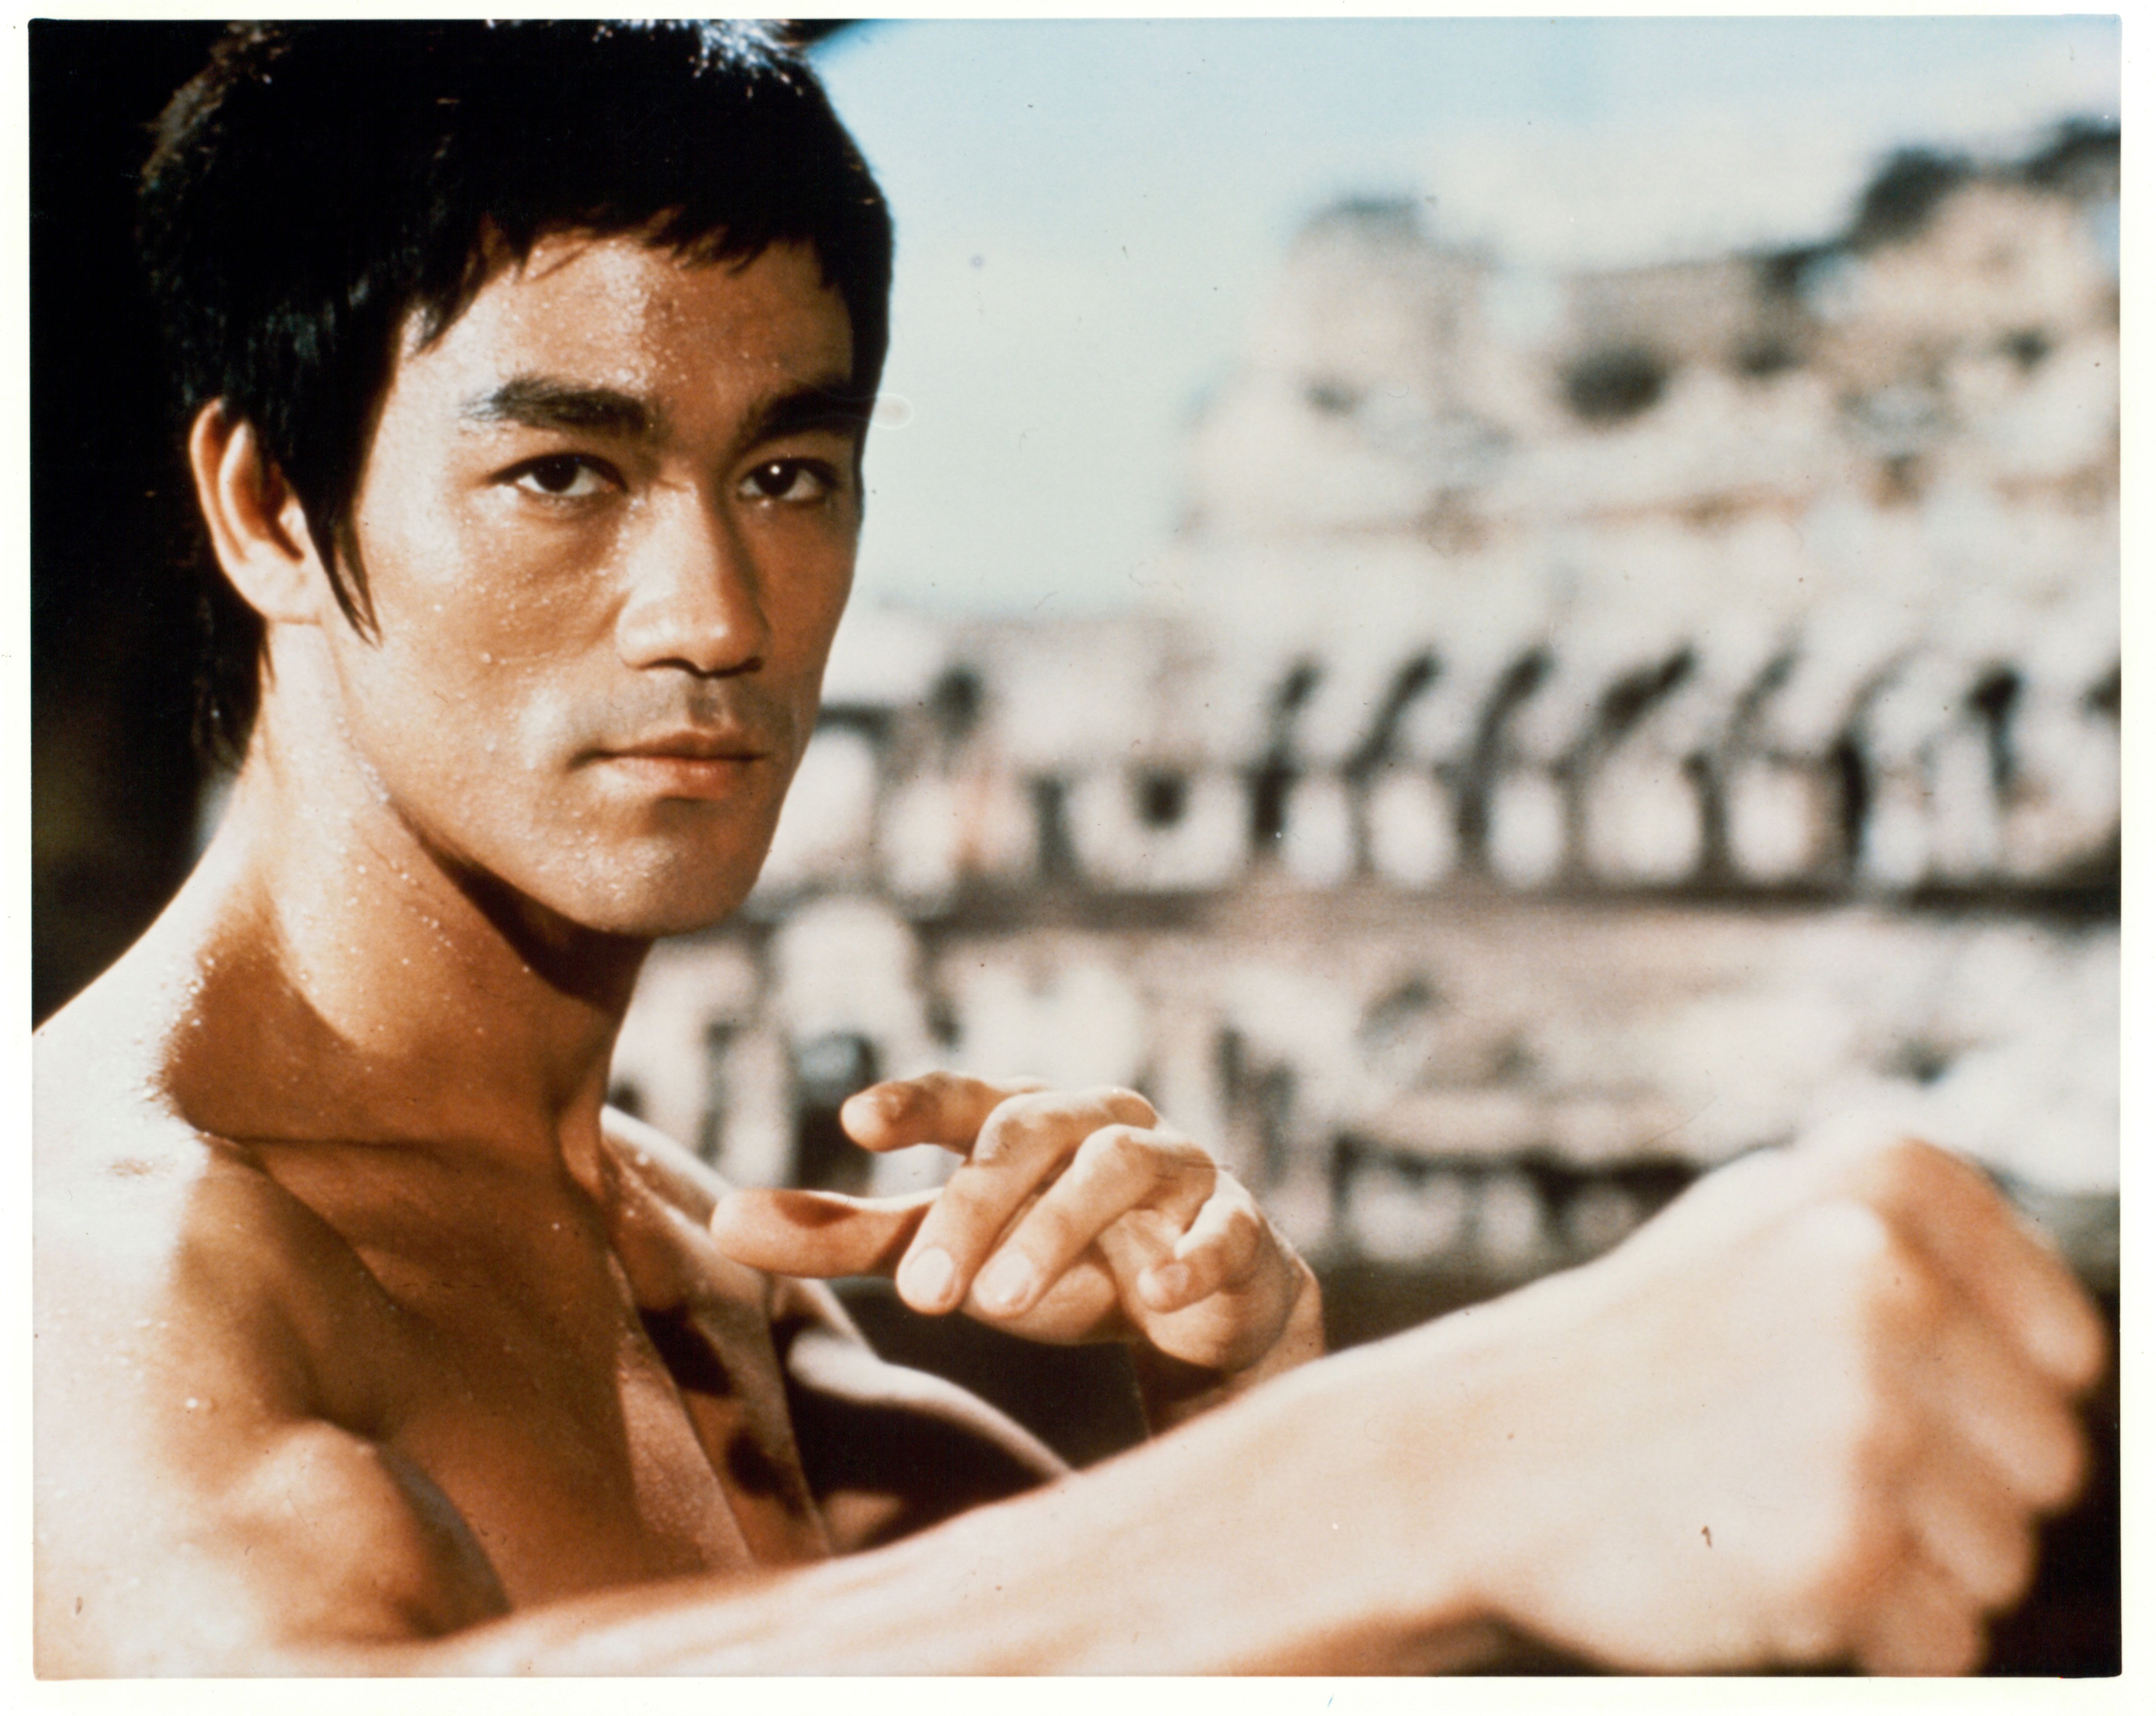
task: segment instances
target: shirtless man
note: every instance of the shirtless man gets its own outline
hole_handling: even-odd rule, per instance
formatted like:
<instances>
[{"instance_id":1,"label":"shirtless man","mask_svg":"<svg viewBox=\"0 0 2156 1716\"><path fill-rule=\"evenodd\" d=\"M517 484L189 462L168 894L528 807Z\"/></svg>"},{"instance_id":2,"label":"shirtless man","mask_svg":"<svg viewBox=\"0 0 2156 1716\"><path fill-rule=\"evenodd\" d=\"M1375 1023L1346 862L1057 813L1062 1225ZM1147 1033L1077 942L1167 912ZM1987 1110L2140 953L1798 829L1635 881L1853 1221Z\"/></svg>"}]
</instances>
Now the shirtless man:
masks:
<instances>
[{"instance_id":1,"label":"shirtless man","mask_svg":"<svg viewBox=\"0 0 2156 1716\"><path fill-rule=\"evenodd\" d=\"M177 341L197 491L259 701L223 825L182 894L138 946L40 1034L36 1058L37 1652L45 1675L350 1672L1400 1670L1471 1662L1512 1629L1620 1667L1966 1669L2030 1573L2033 1520L2073 1493L2084 1457L2071 1400L2103 1363L2101 1328L2068 1277L1968 1168L1925 1145L1856 1139L1752 1159L1712 1177L1608 1260L1376 1347L1321 1359L1315 1284L1238 1185L1136 1096L935 1076L865 1092L844 1117L866 1148L941 1142L965 1158L942 1192L897 1206L724 1189L685 1151L602 1106L612 1042L650 939L721 919L750 889L808 732L861 522L860 454L884 341L889 227L875 191L805 69L751 33L557 27L243 36L174 104L150 173L146 233ZM978 1400L873 1357L816 1277L875 1270L921 1313L963 1312L1039 1338L1131 1342L1158 1439L1080 1476Z\"/></svg>"}]
</instances>

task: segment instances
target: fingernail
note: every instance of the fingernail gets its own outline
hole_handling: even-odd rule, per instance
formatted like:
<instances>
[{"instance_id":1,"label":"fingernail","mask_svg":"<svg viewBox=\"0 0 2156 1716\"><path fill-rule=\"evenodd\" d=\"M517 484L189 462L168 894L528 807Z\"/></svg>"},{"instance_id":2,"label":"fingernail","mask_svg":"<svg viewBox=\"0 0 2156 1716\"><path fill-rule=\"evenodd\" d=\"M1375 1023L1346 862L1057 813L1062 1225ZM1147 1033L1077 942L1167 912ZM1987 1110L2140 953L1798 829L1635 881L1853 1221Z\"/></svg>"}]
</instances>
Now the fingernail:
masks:
<instances>
[{"instance_id":1,"label":"fingernail","mask_svg":"<svg viewBox=\"0 0 2156 1716\"><path fill-rule=\"evenodd\" d=\"M952 1259L942 1249L932 1247L910 1257L901 1268L899 1283L903 1297L921 1308L939 1309L947 1308L952 1297L957 1273Z\"/></svg>"},{"instance_id":2,"label":"fingernail","mask_svg":"<svg viewBox=\"0 0 2156 1716\"><path fill-rule=\"evenodd\" d=\"M992 1308L1011 1311L1020 1308L1031 1294L1036 1275L1031 1262L1022 1255L1007 1252L996 1259L976 1282L976 1297Z\"/></svg>"},{"instance_id":3,"label":"fingernail","mask_svg":"<svg viewBox=\"0 0 2156 1716\"><path fill-rule=\"evenodd\" d=\"M886 1084L874 1087L867 1094L871 1099L879 1115L886 1121L895 1121L903 1117L913 1106L915 1093L910 1086L901 1084Z\"/></svg>"},{"instance_id":4,"label":"fingernail","mask_svg":"<svg viewBox=\"0 0 2156 1716\"><path fill-rule=\"evenodd\" d=\"M2084 1381L2100 1370L2105 1353L2102 1337L2096 1332L2090 1320L2062 1308L2046 1308L2035 1331L2034 1340L2041 1362L2057 1377L2076 1382Z\"/></svg>"},{"instance_id":5,"label":"fingernail","mask_svg":"<svg viewBox=\"0 0 2156 1716\"><path fill-rule=\"evenodd\" d=\"M884 1087L870 1087L850 1096L842 1106L842 1119L850 1117L856 1124L891 1124L897 1118L906 1103L903 1095Z\"/></svg>"}]
</instances>

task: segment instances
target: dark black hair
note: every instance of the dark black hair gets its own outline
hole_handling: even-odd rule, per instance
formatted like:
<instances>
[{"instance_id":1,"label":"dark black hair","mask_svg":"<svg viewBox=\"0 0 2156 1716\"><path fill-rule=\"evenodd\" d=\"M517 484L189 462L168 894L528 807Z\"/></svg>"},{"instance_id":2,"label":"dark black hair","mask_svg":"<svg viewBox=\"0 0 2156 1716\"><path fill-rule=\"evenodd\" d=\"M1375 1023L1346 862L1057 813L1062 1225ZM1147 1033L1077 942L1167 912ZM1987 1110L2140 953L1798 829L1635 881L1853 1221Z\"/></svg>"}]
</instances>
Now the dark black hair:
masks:
<instances>
[{"instance_id":1,"label":"dark black hair","mask_svg":"<svg viewBox=\"0 0 2156 1716\"><path fill-rule=\"evenodd\" d=\"M703 260L750 260L776 242L807 241L850 315L858 396L873 396L886 347L893 234L886 205L860 153L799 54L762 27L736 23L547 22L235 25L165 110L141 185L139 234L186 422L215 399L251 425L299 500L347 619L364 634L372 626L363 574L350 549L350 514L401 333L415 313L424 340L444 332L498 268L552 232L648 233L652 243ZM237 760L258 701L260 621L210 568L203 603L211 636L200 706L203 737L226 762Z\"/></svg>"}]
</instances>

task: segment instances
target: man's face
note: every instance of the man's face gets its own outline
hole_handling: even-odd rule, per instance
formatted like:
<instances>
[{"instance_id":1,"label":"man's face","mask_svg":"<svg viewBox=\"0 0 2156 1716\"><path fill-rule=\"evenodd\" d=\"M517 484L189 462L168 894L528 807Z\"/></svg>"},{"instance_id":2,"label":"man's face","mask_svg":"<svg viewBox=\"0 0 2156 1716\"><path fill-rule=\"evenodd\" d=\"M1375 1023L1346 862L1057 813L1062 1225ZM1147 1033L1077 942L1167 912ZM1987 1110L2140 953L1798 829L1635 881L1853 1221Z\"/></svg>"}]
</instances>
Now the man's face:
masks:
<instances>
[{"instance_id":1,"label":"man's face","mask_svg":"<svg viewBox=\"0 0 2156 1716\"><path fill-rule=\"evenodd\" d=\"M390 805L428 845L578 924L625 934L659 935L714 922L740 904L765 855L788 782L814 727L824 664L850 585L860 515L858 418L838 408L852 368L850 319L806 246L775 246L747 265L685 264L634 239L565 235L541 241L524 266L500 271L444 335L421 350L408 337L386 394L352 516L379 642L333 624L328 632L346 731Z\"/></svg>"}]
</instances>

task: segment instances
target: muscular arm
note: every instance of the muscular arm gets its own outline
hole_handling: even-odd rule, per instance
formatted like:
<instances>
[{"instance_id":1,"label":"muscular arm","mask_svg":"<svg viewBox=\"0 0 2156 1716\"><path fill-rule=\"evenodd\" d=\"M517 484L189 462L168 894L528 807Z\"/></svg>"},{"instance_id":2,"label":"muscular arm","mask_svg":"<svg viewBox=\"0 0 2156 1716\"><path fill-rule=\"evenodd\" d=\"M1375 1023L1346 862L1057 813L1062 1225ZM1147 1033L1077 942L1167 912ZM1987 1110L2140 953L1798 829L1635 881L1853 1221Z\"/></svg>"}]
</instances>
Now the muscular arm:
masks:
<instances>
[{"instance_id":1,"label":"muscular arm","mask_svg":"<svg viewBox=\"0 0 2156 1716\"><path fill-rule=\"evenodd\" d=\"M350 1646L447 1633L504 1613L509 1606L485 1553L445 1496L414 1464L352 1426L371 1416L365 1398L316 1373L309 1352L370 1339L358 1265L346 1246L262 1177L217 1154L192 1150L76 1177L40 1173L35 1253L34 1371L38 1667L42 1675L255 1672L284 1649Z\"/></svg>"},{"instance_id":2,"label":"muscular arm","mask_svg":"<svg viewBox=\"0 0 2156 1716\"><path fill-rule=\"evenodd\" d=\"M873 1551L791 1574L637 1586L499 1616L480 1564L362 1437L326 1429L234 1323L227 1332L248 1410L217 1443L216 1472L114 1422L138 1406L163 1431L185 1423L178 1405L110 1369L40 1388L41 1481L97 1483L101 1531L69 1522L44 1560L40 1647L48 1672L348 1670L409 1672L1388 1671L1457 1664L1505 1623L1620 1667L1684 1669L1851 1660L1872 1669L1967 1668L1981 1652L1981 1619L2026 1580L2033 1518L2072 1493L2082 1456L2067 1400L2102 1362L2090 1312L1968 1169L1931 1150L1900 1146L1759 1160L1713 1179L1605 1261L1387 1343L1301 1368L1116 1462ZM147 1519L126 1554L155 1596L101 1589L110 1617L95 1632L67 1616L69 1579L127 1541L110 1522Z\"/></svg>"},{"instance_id":3,"label":"muscular arm","mask_svg":"<svg viewBox=\"0 0 2156 1716\"><path fill-rule=\"evenodd\" d=\"M39 1227L38 1664L45 1674L977 1671L1279 1664L1280 1629L1240 1620L1251 1605L1279 1610L1301 1575L1265 1559L1221 1555L1242 1506L1217 1476L1286 1452L1262 1419L1198 1443L1176 1437L1142 1459L976 1512L899 1544L795 1573L649 1584L511 1612L482 1545L441 1490L369 1430L370 1402L315 1372L310 1353L360 1349L378 1336L351 1307L367 1297L337 1238L261 1176L219 1163L185 1188L54 1186ZM934 1456L974 1462L986 1481L1016 1487L1051 1475L1052 1457L956 1390L864 1359L815 1291L788 1303L804 1397L855 1397L870 1414L899 1409L948 1433ZM1158 1617L1199 1599L1220 1615L1214 1637L1191 1634L1163 1654ZM177 1249L131 1251L127 1225L168 1232L177 1200L185 1237ZM960 1506L945 1477L927 1488Z\"/></svg>"}]
</instances>

